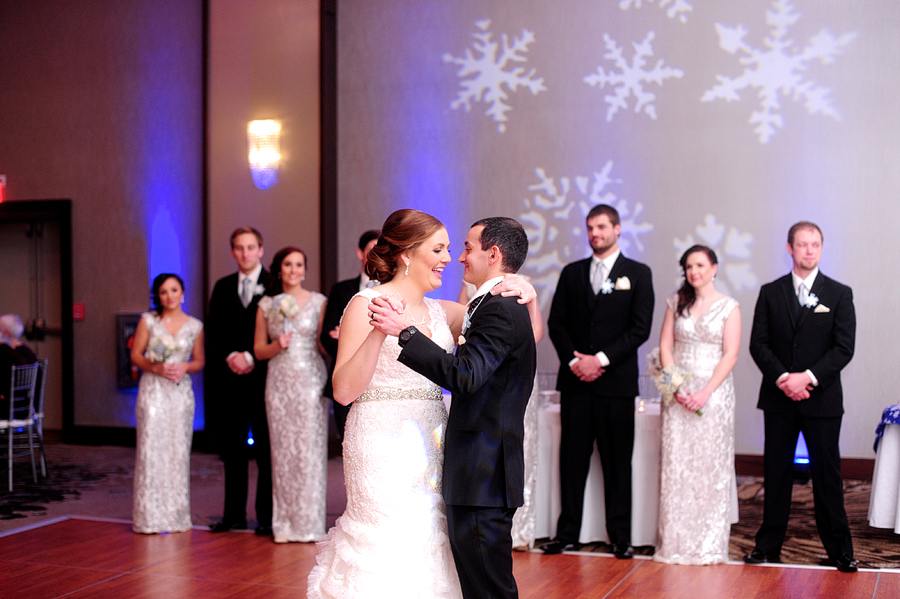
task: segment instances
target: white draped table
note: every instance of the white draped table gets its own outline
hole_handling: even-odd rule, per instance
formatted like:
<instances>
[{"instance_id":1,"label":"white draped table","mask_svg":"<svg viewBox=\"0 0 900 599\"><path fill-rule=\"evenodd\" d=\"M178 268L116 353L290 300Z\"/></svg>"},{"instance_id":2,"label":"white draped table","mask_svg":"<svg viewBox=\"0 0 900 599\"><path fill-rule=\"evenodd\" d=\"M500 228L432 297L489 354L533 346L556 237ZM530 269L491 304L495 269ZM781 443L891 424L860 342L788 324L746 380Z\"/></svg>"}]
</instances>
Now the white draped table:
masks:
<instances>
[{"instance_id":1,"label":"white draped table","mask_svg":"<svg viewBox=\"0 0 900 599\"><path fill-rule=\"evenodd\" d=\"M869 523L871 527L893 529L895 533L900 533L900 509L898 509L898 499L900 499L900 424L885 424L883 435L879 442L876 454L871 491L869 511Z\"/></svg>"},{"instance_id":2,"label":"white draped table","mask_svg":"<svg viewBox=\"0 0 900 599\"><path fill-rule=\"evenodd\" d=\"M635 425L635 438L632 462L633 481L632 486L632 522L631 543L637 546L656 545L659 501L660 445L660 404L644 402L642 410L641 400L636 400ZM535 492L536 538L555 538L558 517L561 511L559 464L559 451L561 435L560 408L559 403L545 403L539 411L538 434L538 468ZM605 505L603 485L603 475L598 452L595 446L585 490L583 517L579 542L608 542L605 519Z\"/></svg>"}]
</instances>

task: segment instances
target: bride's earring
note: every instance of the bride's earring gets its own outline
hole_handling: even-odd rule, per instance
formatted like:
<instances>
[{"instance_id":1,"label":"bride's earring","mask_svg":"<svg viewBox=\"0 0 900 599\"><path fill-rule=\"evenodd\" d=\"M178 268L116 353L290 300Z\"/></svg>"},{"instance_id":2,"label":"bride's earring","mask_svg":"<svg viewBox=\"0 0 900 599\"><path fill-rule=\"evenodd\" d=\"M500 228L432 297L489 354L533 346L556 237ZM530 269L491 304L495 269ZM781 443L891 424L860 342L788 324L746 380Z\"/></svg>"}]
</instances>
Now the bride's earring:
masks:
<instances>
[{"instance_id":1,"label":"bride's earring","mask_svg":"<svg viewBox=\"0 0 900 599\"><path fill-rule=\"evenodd\" d=\"M405 276L407 276L409 275L409 264L408 262L406 263Z\"/></svg>"}]
</instances>

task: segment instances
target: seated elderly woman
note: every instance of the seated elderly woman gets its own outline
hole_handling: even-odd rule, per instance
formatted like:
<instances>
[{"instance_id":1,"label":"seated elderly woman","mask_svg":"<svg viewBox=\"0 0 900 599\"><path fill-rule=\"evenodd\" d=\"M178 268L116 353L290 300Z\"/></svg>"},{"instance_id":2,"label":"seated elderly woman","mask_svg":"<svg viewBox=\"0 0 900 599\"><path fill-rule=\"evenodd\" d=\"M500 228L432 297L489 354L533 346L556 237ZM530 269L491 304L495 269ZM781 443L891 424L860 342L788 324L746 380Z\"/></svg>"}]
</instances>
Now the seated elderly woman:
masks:
<instances>
[{"instance_id":1,"label":"seated elderly woman","mask_svg":"<svg viewBox=\"0 0 900 599\"><path fill-rule=\"evenodd\" d=\"M33 364L37 361L37 357L31 349L23 343L20 339L24 331L24 326L19 316L14 314L5 314L0 317L0 397L5 399L10 389L11 367L15 365ZM4 400L2 406L9 406Z\"/></svg>"}]
</instances>

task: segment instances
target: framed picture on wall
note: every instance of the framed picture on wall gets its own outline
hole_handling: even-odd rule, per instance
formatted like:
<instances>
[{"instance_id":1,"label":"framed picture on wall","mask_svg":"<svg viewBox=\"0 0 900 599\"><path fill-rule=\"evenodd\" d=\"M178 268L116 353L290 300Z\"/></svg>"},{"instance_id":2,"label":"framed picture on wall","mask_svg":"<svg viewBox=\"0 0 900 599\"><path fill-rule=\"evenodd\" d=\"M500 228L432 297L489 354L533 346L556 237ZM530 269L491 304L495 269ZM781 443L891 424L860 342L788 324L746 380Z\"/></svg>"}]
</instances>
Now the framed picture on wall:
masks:
<instances>
[{"instance_id":1,"label":"framed picture on wall","mask_svg":"<svg viewBox=\"0 0 900 599\"><path fill-rule=\"evenodd\" d=\"M139 386L140 369L132 364L130 356L136 331L142 312L117 312L116 317L116 334L117 378L119 389L135 389Z\"/></svg>"}]
</instances>

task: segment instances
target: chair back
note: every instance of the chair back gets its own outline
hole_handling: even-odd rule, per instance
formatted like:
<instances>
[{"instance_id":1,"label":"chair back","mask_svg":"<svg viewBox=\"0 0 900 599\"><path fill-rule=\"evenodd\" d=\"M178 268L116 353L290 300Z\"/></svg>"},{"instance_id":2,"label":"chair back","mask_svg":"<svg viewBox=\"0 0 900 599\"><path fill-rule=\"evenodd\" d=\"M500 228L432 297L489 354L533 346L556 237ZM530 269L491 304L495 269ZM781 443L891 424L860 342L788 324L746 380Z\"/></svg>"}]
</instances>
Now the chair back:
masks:
<instances>
[{"instance_id":1,"label":"chair back","mask_svg":"<svg viewBox=\"0 0 900 599\"><path fill-rule=\"evenodd\" d=\"M39 363L25 365L15 365L11 367L11 387L9 395L9 425L18 426L33 422L34 406L34 396L38 378Z\"/></svg>"},{"instance_id":2,"label":"chair back","mask_svg":"<svg viewBox=\"0 0 900 599\"><path fill-rule=\"evenodd\" d=\"M48 358L39 359L37 363L40 366L34 398L34 417L39 420L43 419L44 413L44 399L46 387L47 374L49 362Z\"/></svg>"}]
</instances>

